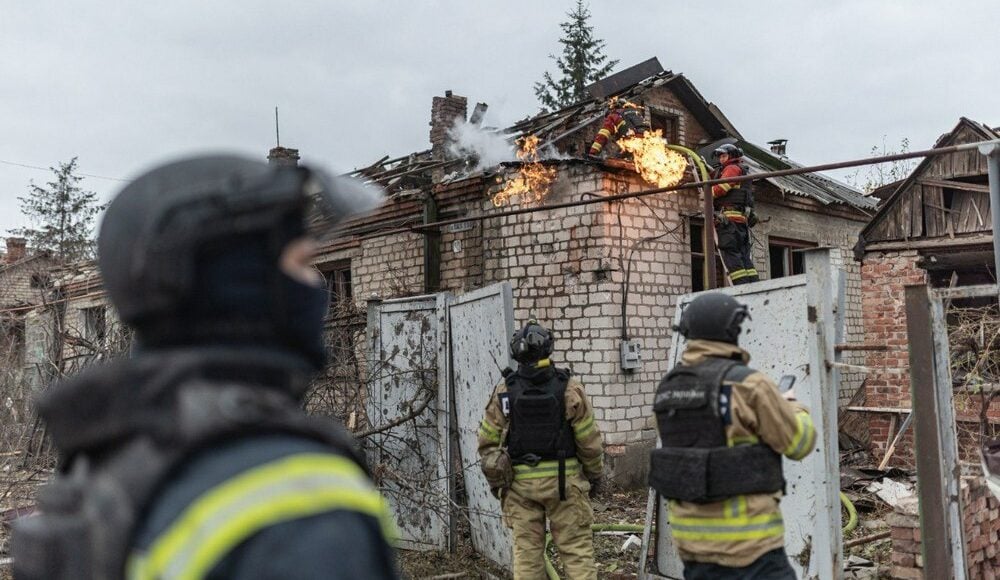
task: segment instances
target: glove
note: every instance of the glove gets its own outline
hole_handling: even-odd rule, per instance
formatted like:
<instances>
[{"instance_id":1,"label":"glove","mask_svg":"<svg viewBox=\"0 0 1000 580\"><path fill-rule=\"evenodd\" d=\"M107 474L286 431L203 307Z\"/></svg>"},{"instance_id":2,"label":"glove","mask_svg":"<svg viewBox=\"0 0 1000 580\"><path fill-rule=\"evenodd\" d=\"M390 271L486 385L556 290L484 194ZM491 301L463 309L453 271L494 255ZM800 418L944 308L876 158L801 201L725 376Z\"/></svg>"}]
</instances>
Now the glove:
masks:
<instances>
[{"instance_id":1,"label":"glove","mask_svg":"<svg viewBox=\"0 0 1000 580\"><path fill-rule=\"evenodd\" d=\"M500 489L509 487L513 480L513 470L510 458L506 450L503 450L489 461L484 461L481 466L488 483L492 489Z\"/></svg>"},{"instance_id":2,"label":"glove","mask_svg":"<svg viewBox=\"0 0 1000 580\"><path fill-rule=\"evenodd\" d=\"M748 209L747 214L747 223L748 227L752 228L756 226L759 221L758 217L752 209Z\"/></svg>"},{"instance_id":3,"label":"glove","mask_svg":"<svg viewBox=\"0 0 1000 580\"><path fill-rule=\"evenodd\" d=\"M715 218L715 222L717 226L723 226L727 225L731 222L725 215L720 212L717 212L714 214Z\"/></svg>"},{"instance_id":4,"label":"glove","mask_svg":"<svg viewBox=\"0 0 1000 580\"><path fill-rule=\"evenodd\" d=\"M589 480L590 485L589 498L594 499L599 493L601 489L602 485L602 478L597 478Z\"/></svg>"}]
</instances>

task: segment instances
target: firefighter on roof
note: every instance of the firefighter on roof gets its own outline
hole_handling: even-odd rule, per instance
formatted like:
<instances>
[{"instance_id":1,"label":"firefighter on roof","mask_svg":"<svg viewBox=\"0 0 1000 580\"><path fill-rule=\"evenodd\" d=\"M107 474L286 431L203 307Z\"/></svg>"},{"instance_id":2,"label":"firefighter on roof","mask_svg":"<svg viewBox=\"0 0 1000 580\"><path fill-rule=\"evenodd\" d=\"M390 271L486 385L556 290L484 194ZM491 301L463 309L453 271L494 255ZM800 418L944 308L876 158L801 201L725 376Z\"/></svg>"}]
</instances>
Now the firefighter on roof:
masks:
<instances>
[{"instance_id":1,"label":"firefighter on roof","mask_svg":"<svg viewBox=\"0 0 1000 580\"><path fill-rule=\"evenodd\" d=\"M554 367L548 359L553 350L553 333L531 320L514 335L510 345L512 356L518 363L518 370L507 373L490 398L479 431L479 452L482 468L493 493L500 498L505 522L513 530L514 550L514 577L518 580L546 578L544 563L546 518L569 579L597 579L592 538L593 513L589 499L596 491L603 472L603 445L591 405L581 383L566 370Z\"/></svg>"},{"instance_id":2,"label":"firefighter on roof","mask_svg":"<svg viewBox=\"0 0 1000 580\"><path fill-rule=\"evenodd\" d=\"M613 135L617 139L630 135L636 135L640 136L650 129L645 117L645 111L642 107L629 102L623 99L618 99L611 102L608 113L601 128L589 149L588 153L589 157L598 157Z\"/></svg>"},{"instance_id":3,"label":"firefighter on roof","mask_svg":"<svg viewBox=\"0 0 1000 580\"><path fill-rule=\"evenodd\" d=\"M758 274L751 259L751 242L749 228L756 225L756 217L753 211L753 197L749 182L715 184L712 189L716 214L715 223L719 249L732 284L736 285L759 281ZM748 174L748 167L742 162L743 152L738 146L727 144L716 149L712 154L719 163L719 167L713 177L717 179L743 176Z\"/></svg>"},{"instance_id":4,"label":"firefighter on roof","mask_svg":"<svg viewBox=\"0 0 1000 580\"><path fill-rule=\"evenodd\" d=\"M816 446L816 432L808 412L794 400L792 390L780 395L776 384L764 374L747 366L749 354L737 345L742 323L749 315L746 307L727 295L717 292L701 295L685 307L677 330L688 340L681 362L663 378L653 402L662 446L651 453L650 486L668 500L670 528L684 566L685 580L734 580L748 578L791 580L796 579L784 550L784 529L779 503L784 491L782 455L792 460L803 460Z\"/></svg>"}]
</instances>

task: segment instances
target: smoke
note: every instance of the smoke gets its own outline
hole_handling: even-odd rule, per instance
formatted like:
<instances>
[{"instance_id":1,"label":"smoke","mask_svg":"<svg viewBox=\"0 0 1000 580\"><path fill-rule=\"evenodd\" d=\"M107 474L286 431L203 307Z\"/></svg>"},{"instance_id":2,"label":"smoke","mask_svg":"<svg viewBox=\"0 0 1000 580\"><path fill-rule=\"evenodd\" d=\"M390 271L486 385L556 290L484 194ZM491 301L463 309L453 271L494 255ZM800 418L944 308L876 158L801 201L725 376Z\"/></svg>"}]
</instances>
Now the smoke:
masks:
<instances>
[{"instance_id":1,"label":"smoke","mask_svg":"<svg viewBox=\"0 0 1000 580\"><path fill-rule=\"evenodd\" d=\"M481 170L498 165L502 162L516 160L515 147L507 137L495 130L485 129L480 126L471 124L457 119L455 124L449 129L448 134L449 139L448 150L450 154L456 157L473 157L476 161L475 170Z\"/></svg>"}]
</instances>

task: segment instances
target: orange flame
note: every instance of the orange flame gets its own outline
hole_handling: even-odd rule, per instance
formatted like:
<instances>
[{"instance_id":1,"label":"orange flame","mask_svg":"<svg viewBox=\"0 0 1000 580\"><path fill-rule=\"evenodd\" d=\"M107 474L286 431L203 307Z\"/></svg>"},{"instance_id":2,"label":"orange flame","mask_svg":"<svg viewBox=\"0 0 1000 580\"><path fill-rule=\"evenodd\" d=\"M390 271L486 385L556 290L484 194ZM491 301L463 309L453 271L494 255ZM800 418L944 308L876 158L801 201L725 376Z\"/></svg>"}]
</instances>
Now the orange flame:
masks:
<instances>
[{"instance_id":1,"label":"orange flame","mask_svg":"<svg viewBox=\"0 0 1000 580\"><path fill-rule=\"evenodd\" d=\"M499 207L511 201L515 197L520 198L521 203L538 203L547 195L550 183L554 180L557 172L555 168L545 166L539 162L538 146L539 138L533 135L529 135L519 140L519 149L516 154L522 164L517 173L506 181L503 186L492 198L493 205Z\"/></svg>"},{"instance_id":2,"label":"orange flame","mask_svg":"<svg viewBox=\"0 0 1000 580\"><path fill-rule=\"evenodd\" d=\"M642 136L631 134L618 140L617 143L621 150L632 154L633 160L636 170L645 181L658 187L669 187L677 184L683 179L687 165L687 161L681 154L667 148L660 129L646 131Z\"/></svg>"}]
</instances>

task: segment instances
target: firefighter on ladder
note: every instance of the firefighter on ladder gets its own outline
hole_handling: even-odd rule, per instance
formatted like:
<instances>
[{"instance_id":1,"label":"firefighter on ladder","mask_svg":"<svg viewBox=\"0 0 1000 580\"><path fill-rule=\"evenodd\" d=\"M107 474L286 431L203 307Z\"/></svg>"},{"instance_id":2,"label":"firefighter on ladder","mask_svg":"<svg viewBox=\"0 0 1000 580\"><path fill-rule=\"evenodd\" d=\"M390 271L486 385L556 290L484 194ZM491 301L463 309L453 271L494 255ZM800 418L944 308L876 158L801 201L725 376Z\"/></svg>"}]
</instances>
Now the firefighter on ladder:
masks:
<instances>
[{"instance_id":1,"label":"firefighter on ladder","mask_svg":"<svg viewBox=\"0 0 1000 580\"><path fill-rule=\"evenodd\" d=\"M756 224L756 217L753 211L753 196L748 182L715 184L712 188L715 211L715 226L718 239L718 248L732 285L744 284L759 281L758 274L752 262L751 249L750 228ZM743 152L738 146L727 144L716 149L712 154L719 163L719 167L713 177L717 179L743 176L748 174L748 167L742 162Z\"/></svg>"},{"instance_id":2,"label":"firefighter on ladder","mask_svg":"<svg viewBox=\"0 0 1000 580\"><path fill-rule=\"evenodd\" d=\"M609 105L609 111L595 139L589 148L588 157L598 158L612 136L617 139L630 135L643 135L650 127L646 120L644 108L622 99L615 99Z\"/></svg>"},{"instance_id":3,"label":"firefighter on ladder","mask_svg":"<svg viewBox=\"0 0 1000 580\"><path fill-rule=\"evenodd\" d=\"M546 518L569 579L597 579L592 537L593 512L589 499L596 493L603 471L603 445L590 402L581 383L566 370L554 367L548 359L553 350L553 333L531 319L510 341L511 354L518 363L517 371L507 372L489 400L477 435L482 469L493 492L500 500L505 523L512 529L514 546L514 577L518 580L546 578L544 560Z\"/></svg>"},{"instance_id":4,"label":"firefighter on ladder","mask_svg":"<svg viewBox=\"0 0 1000 580\"><path fill-rule=\"evenodd\" d=\"M798 461L810 454L816 445L816 432L807 410L795 402L793 391L780 394L776 384L764 374L747 366L749 354L737 345L742 323L749 315L747 308L728 295L713 291L698 297L686 307L676 328L688 341L680 363L663 378L653 403L662 445L651 453L650 486L668 500L670 528L684 566L684 580L736 580L740 579L795 580L795 576L784 550L784 529L779 503L784 491L782 456Z\"/></svg>"}]
</instances>

